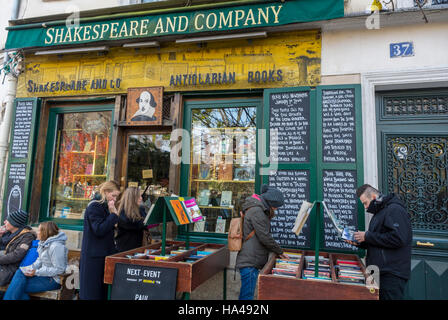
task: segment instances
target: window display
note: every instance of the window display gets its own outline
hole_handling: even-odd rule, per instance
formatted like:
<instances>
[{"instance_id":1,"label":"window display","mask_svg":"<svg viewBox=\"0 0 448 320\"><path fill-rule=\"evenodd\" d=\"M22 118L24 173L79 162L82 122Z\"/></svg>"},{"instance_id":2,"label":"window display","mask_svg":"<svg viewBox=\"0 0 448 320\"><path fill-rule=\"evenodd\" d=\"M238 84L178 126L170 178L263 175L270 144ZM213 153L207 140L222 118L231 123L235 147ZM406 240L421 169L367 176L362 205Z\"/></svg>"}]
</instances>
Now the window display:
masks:
<instances>
[{"instance_id":1,"label":"window display","mask_svg":"<svg viewBox=\"0 0 448 320\"><path fill-rule=\"evenodd\" d=\"M106 181L109 145L110 141L111 111L101 111L102 112L66 113L57 115L56 150L53 162L53 174L49 212L51 217L56 218L82 219L84 211L94 194L96 187Z\"/></svg>"},{"instance_id":2,"label":"window display","mask_svg":"<svg viewBox=\"0 0 448 320\"><path fill-rule=\"evenodd\" d=\"M224 233L228 231L231 218L238 215L244 200L255 192L256 135L256 107L228 107L230 108L198 109L192 110L190 179L189 178L189 195L195 197L205 220L190 226L190 231L203 232Z\"/></svg>"}]
</instances>

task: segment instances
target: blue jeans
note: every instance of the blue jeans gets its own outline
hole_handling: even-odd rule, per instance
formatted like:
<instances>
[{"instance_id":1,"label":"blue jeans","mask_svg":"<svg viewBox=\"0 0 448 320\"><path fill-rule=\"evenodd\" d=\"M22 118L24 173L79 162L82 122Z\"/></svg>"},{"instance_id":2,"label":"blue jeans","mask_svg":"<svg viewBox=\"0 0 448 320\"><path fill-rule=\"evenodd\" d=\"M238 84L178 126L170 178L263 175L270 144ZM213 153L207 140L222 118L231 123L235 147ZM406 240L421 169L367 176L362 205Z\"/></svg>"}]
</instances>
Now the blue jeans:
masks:
<instances>
[{"instance_id":1,"label":"blue jeans","mask_svg":"<svg viewBox=\"0 0 448 320\"><path fill-rule=\"evenodd\" d=\"M38 276L28 277L24 275L20 269L18 269L12 279L4 296L3 300L30 300L28 293L42 292L52 290L56 290L61 288L61 285L56 282L52 277L42 277Z\"/></svg>"},{"instance_id":2,"label":"blue jeans","mask_svg":"<svg viewBox=\"0 0 448 320\"><path fill-rule=\"evenodd\" d=\"M253 300L257 281L258 277L259 271L257 268L251 267L244 267L246 268L241 268L239 269L241 277L241 287L240 291L239 300Z\"/></svg>"}]
</instances>

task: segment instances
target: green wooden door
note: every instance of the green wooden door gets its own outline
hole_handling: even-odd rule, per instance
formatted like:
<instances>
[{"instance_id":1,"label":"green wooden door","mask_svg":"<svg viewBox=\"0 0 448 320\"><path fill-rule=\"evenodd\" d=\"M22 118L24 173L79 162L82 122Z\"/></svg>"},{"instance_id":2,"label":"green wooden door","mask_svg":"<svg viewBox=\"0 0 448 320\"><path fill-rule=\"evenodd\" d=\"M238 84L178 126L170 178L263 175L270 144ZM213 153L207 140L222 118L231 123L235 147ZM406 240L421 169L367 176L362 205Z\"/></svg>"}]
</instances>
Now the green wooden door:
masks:
<instances>
[{"instance_id":1,"label":"green wooden door","mask_svg":"<svg viewBox=\"0 0 448 320\"><path fill-rule=\"evenodd\" d=\"M385 192L398 194L405 203L410 214L413 228L413 251L411 268L412 272L407 291L407 299L448 299L447 281L448 273L448 122L448 91L432 90L424 91L383 92L377 96L377 136L380 168L380 188Z\"/></svg>"}]
</instances>

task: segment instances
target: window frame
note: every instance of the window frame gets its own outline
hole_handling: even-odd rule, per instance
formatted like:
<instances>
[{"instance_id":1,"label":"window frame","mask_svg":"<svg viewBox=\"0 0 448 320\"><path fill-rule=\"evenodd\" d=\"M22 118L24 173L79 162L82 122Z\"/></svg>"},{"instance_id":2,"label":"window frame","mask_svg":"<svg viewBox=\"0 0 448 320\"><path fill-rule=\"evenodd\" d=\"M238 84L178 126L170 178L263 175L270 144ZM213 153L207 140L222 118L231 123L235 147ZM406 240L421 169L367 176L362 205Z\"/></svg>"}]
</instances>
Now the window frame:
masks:
<instances>
[{"instance_id":1,"label":"window frame","mask_svg":"<svg viewBox=\"0 0 448 320\"><path fill-rule=\"evenodd\" d=\"M184 102L184 116L183 127L191 136L192 116L192 111L196 109L218 109L227 108L250 107L256 108L256 131L262 127L263 119L263 97L252 98L248 98L220 99L194 100L188 100ZM179 226L177 240L184 241L188 238L190 241L197 242L218 243L223 244L227 243L227 233L200 232L188 231L188 226ZM190 173L190 164L186 164L182 162L181 166L180 193L181 196L188 196L189 191ZM261 181L259 173L260 164L256 155L255 172L255 193L259 192ZM256 154L258 154L259 142L257 136L256 143ZM183 145L181 150L190 150L190 146ZM190 160L190 154L188 156Z\"/></svg>"},{"instance_id":2,"label":"window frame","mask_svg":"<svg viewBox=\"0 0 448 320\"><path fill-rule=\"evenodd\" d=\"M41 207L39 213L39 222L52 221L56 223L60 228L72 230L83 231L83 219L77 219L55 218L49 216L49 208L51 193L52 179L54 171L54 158L56 145L57 129L57 117L61 114L106 111L111 111L110 135L109 139L112 143L113 132L113 128L115 108L115 104L90 105L73 106L67 107L59 106L53 107L49 109L48 124L48 128L45 147L44 166L43 170L41 198ZM107 165L106 180L107 181L111 175L109 162ZM110 160L112 146L109 142L108 159Z\"/></svg>"}]
</instances>

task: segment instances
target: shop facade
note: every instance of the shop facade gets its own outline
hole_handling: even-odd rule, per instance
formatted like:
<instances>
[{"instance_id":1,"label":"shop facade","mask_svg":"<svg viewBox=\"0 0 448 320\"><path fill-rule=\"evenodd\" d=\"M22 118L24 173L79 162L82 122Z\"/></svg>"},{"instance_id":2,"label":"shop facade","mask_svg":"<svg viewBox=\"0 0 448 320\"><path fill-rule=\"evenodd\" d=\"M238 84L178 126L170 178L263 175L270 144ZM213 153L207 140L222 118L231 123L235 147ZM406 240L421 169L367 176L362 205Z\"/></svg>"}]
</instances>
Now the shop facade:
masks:
<instances>
[{"instance_id":1,"label":"shop facade","mask_svg":"<svg viewBox=\"0 0 448 320\"><path fill-rule=\"evenodd\" d=\"M433 155L441 164L435 197L447 185L445 160L436 157L446 148L445 111L448 61L434 52L435 63L429 67L418 51L412 63L403 58L397 63L383 52L390 42L384 39L402 39L405 31L395 25L387 26L382 40L362 22L344 22L344 8L344 1L322 1L313 11L311 1L255 1L247 6L225 5L212 8L194 8L157 13L136 13L135 17L83 22L78 30L66 28L63 22L48 23L45 27L23 25L11 30L9 48L24 48L25 71L19 78L15 113L24 115L32 109L27 157L19 152L10 156L8 170L15 172L5 184L5 200L17 184L22 190L20 206L30 211L32 223L53 219L68 233L72 248L81 248L83 213L96 186L109 179L117 180L122 187L139 186L153 202L160 196L175 194L195 197L205 218L204 222L171 229L171 239L183 240L188 236L193 241L226 244L229 220L238 213L244 197L259 191L261 183L275 184L287 194L288 201L273 223L274 236L285 247L313 250L317 242L328 252L364 253L338 241L324 219L319 240L314 233L316 221L312 217L300 237L289 235L301 200L325 200L346 222L364 230L370 218L354 197L353 190L365 182L391 192L419 194L398 178L411 164L400 166L410 145L435 145ZM424 201L441 206L433 210L443 218L416 228L411 297L423 298L421 289L446 278L445 233L446 201L428 200L423 191L416 212L421 214ZM441 109L434 114L411 113L400 119L401 101L411 96L416 99L443 101L437 104ZM416 30L412 39L418 50L423 50L421 41L432 32L440 32L447 23ZM413 185L429 185L429 179L415 177ZM389 69L377 69L370 57L381 56L377 65L387 65ZM361 55L355 39L369 43ZM239 282L228 280L231 292L239 290ZM435 280L424 276L432 266L436 269ZM421 243L436 243L437 250L417 245ZM93 52L75 52L82 47L95 47ZM221 286L222 278L216 278L210 287ZM426 131L428 124L437 126L437 132ZM156 109L145 119L145 110ZM413 142L399 140L403 134ZM436 48L443 49L445 44L441 41ZM9 208L3 204L3 217ZM30 35L27 46L23 35ZM414 141L416 130L420 140ZM439 295L444 296L442 283ZM146 30L156 33L149 37Z\"/></svg>"}]
</instances>

